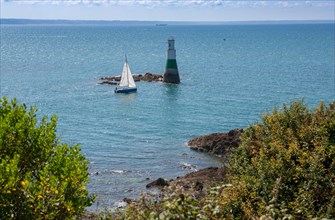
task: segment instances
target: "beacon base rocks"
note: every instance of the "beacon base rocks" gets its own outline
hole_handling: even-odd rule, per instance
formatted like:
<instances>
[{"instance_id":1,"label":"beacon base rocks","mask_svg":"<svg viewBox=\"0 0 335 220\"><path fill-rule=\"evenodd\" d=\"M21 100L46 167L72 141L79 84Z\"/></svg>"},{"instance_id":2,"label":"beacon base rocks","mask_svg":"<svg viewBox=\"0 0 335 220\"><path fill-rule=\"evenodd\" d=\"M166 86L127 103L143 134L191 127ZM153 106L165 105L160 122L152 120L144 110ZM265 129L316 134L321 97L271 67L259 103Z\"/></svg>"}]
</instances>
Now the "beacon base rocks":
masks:
<instances>
[{"instance_id":1,"label":"beacon base rocks","mask_svg":"<svg viewBox=\"0 0 335 220\"><path fill-rule=\"evenodd\" d=\"M136 82L140 81L151 82L163 82L163 75L159 74L149 73L144 73L146 74L141 74L133 75L134 81ZM109 85L117 85L119 82L121 78L121 76L112 76L108 77L101 77L100 80L102 81L97 84L104 85L102 84Z\"/></svg>"},{"instance_id":2,"label":"beacon base rocks","mask_svg":"<svg viewBox=\"0 0 335 220\"><path fill-rule=\"evenodd\" d=\"M166 67L163 75L150 73L141 74L135 75L133 77L135 82L136 81L157 82L162 82L166 83L179 84L180 80L178 68L176 58L176 51L174 47L174 43L175 41L173 37L169 37L168 42L167 59L166 63ZM101 77L102 82L97 83L99 84L116 85L119 83L121 76L115 76L111 77Z\"/></svg>"}]
</instances>

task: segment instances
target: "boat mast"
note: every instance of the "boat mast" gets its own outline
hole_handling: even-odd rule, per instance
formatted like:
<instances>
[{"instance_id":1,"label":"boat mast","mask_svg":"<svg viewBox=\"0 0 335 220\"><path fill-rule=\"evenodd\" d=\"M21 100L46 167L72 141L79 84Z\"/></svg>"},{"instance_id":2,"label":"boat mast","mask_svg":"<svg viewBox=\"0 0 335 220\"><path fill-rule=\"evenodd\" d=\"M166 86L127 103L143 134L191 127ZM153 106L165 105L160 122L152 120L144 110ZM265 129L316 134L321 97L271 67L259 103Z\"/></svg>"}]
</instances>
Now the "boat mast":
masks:
<instances>
[{"instance_id":1,"label":"boat mast","mask_svg":"<svg viewBox=\"0 0 335 220\"><path fill-rule=\"evenodd\" d=\"M129 76L128 67L127 56L125 53L125 59L126 65L127 69L126 67L127 74L128 88L130 83L129 80Z\"/></svg>"}]
</instances>

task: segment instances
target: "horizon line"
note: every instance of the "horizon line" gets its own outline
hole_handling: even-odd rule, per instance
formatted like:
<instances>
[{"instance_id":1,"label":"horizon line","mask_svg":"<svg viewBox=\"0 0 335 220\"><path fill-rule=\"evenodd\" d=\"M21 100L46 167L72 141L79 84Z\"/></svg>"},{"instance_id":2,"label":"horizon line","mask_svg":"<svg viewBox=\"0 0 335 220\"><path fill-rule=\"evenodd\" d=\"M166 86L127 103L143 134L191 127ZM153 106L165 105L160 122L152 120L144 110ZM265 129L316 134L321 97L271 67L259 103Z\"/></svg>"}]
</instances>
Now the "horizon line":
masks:
<instances>
[{"instance_id":1,"label":"horizon line","mask_svg":"<svg viewBox=\"0 0 335 220\"><path fill-rule=\"evenodd\" d=\"M247 24L245 25L266 24L335 24L335 20L329 19L309 19L303 20L299 19L295 20L290 19L280 20L243 20L221 21L179 21L141 20L97 20L75 19L45 19L23 18L0 18L0 24L3 25L66 25L127 25L135 25L156 24L157 26L174 25L187 25L185 24L194 25L206 25L204 24L213 25L234 25L234 24L238 25Z\"/></svg>"},{"instance_id":2,"label":"horizon line","mask_svg":"<svg viewBox=\"0 0 335 220\"><path fill-rule=\"evenodd\" d=\"M335 19L281 19L253 20L236 20L216 21L202 21L182 20L175 21L167 20L135 20L137 19L128 20L112 19L114 20L98 19L76 19L56 18L1 18L0 16L0 20L17 20L38 21L84 21L91 22L89 21L98 22L112 22L116 21L123 22L170 22L168 23L177 22L198 23L215 23L236 22L277 22L284 21L282 22L288 21L286 22L295 21L300 21L304 22L313 21L318 21L335 22Z\"/></svg>"}]
</instances>

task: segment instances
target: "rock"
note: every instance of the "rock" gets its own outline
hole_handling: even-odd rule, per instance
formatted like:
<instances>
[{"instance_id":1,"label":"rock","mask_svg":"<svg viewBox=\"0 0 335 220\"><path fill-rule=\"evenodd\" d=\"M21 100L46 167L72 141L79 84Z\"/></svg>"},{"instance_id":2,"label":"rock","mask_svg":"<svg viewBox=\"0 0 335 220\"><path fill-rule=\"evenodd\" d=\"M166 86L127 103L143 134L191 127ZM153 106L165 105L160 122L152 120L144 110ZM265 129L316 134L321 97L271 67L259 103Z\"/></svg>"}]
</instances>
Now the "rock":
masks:
<instances>
[{"instance_id":1,"label":"rock","mask_svg":"<svg viewBox=\"0 0 335 220\"><path fill-rule=\"evenodd\" d=\"M235 129L233 130L232 130L227 133L215 133L198 137L191 139L188 143L188 145L191 149L203 152L207 152L221 157L225 156L230 153L231 149L234 148L238 147L240 143L240 136L243 132L243 129Z\"/></svg>"},{"instance_id":2,"label":"rock","mask_svg":"<svg viewBox=\"0 0 335 220\"><path fill-rule=\"evenodd\" d=\"M187 157L190 156L186 153L183 153L179 156L183 157Z\"/></svg>"},{"instance_id":3,"label":"rock","mask_svg":"<svg viewBox=\"0 0 335 220\"><path fill-rule=\"evenodd\" d=\"M166 180L162 178L158 178L158 179L146 185L146 188L150 188L155 187L162 188L166 186L169 186L169 182Z\"/></svg>"},{"instance_id":4,"label":"rock","mask_svg":"<svg viewBox=\"0 0 335 220\"><path fill-rule=\"evenodd\" d=\"M151 73L148 72L143 75L141 74L135 74L133 75L134 81L138 81L155 82L162 82L163 80L163 75L159 74L155 74ZM117 85L120 80L121 80L121 76L112 76L108 77L102 77L99 79L103 82L99 82L98 84Z\"/></svg>"},{"instance_id":5,"label":"rock","mask_svg":"<svg viewBox=\"0 0 335 220\"><path fill-rule=\"evenodd\" d=\"M224 181L226 177L227 171L225 167L207 167L209 168L202 169L198 171L192 172L184 176L178 177L174 180L167 181L161 178L160 178L153 182L148 184L146 188L154 187L158 187L164 192L166 188L163 186L179 186L183 192L192 194L197 198L205 196L213 185ZM240 137L243 132L243 129L235 129L225 133L215 133L194 138L189 141L188 145L191 149L210 153L221 157L228 158L232 148L238 147L241 142ZM196 168L189 164L181 163L182 167L189 168ZM183 153L181 156L186 156L188 155ZM223 188L223 185L219 186Z\"/></svg>"},{"instance_id":6,"label":"rock","mask_svg":"<svg viewBox=\"0 0 335 220\"><path fill-rule=\"evenodd\" d=\"M129 204L133 202L133 200L129 198L125 198L124 197L123 202L127 202L125 203Z\"/></svg>"},{"instance_id":7,"label":"rock","mask_svg":"<svg viewBox=\"0 0 335 220\"><path fill-rule=\"evenodd\" d=\"M105 81L107 80L97 83L100 85L116 85L119 83L116 81Z\"/></svg>"},{"instance_id":8,"label":"rock","mask_svg":"<svg viewBox=\"0 0 335 220\"><path fill-rule=\"evenodd\" d=\"M121 80L121 76L114 76L112 77L101 77L100 80L113 81L120 81Z\"/></svg>"},{"instance_id":9,"label":"rock","mask_svg":"<svg viewBox=\"0 0 335 220\"><path fill-rule=\"evenodd\" d=\"M140 78L141 81L154 82L162 82L163 80L163 76L159 74L146 73L145 75Z\"/></svg>"},{"instance_id":10,"label":"rock","mask_svg":"<svg viewBox=\"0 0 335 220\"><path fill-rule=\"evenodd\" d=\"M203 189L203 183L202 183L198 181L196 181L195 184L194 189L197 191L202 191Z\"/></svg>"},{"instance_id":11,"label":"rock","mask_svg":"<svg viewBox=\"0 0 335 220\"><path fill-rule=\"evenodd\" d=\"M170 182L170 185L175 184L178 186L182 187L183 191L185 192L192 193L196 196L200 196L205 194L204 193L209 189L209 187L216 183L224 181L226 174L227 173L225 168L223 167L217 168L219 167L207 167L209 168L205 168L198 171L192 172L176 179Z\"/></svg>"}]
</instances>

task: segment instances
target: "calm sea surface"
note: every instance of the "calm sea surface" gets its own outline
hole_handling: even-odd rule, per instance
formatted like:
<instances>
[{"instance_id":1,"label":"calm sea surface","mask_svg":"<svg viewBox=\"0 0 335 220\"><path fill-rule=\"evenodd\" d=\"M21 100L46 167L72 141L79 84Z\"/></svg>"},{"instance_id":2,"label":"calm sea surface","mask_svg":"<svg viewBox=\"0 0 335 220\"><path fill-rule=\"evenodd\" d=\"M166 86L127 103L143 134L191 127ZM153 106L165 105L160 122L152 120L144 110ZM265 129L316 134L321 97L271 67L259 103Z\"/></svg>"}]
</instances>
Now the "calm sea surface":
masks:
<instances>
[{"instance_id":1,"label":"calm sea surface","mask_svg":"<svg viewBox=\"0 0 335 220\"><path fill-rule=\"evenodd\" d=\"M40 116L57 114L59 118L58 125L59 138L70 145L81 144L83 153L90 159L90 179L89 190L98 195L97 202L91 209L112 206L125 197L136 197L140 191L144 190L147 183L159 177L174 178L197 169L220 164L216 159L190 150L185 144L191 137L216 132L225 132L231 129L247 126L258 121L263 112L270 110L275 106L280 107L281 103L303 98L308 105L315 106L322 100L329 104L335 97L334 48L334 24L306 24L304 25L258 25L196 26L32 26L1 26L1 96L15 97L22 103L38 106ZM166 60L167 40L169 36L174 36L176 41L177 59L182 84L176 85L138 82L138 93L129 95L113 94L114 86L97 85L100 77L120 74L126 53L133 73L163 73Z\"/></svg>"}]
</instances>

